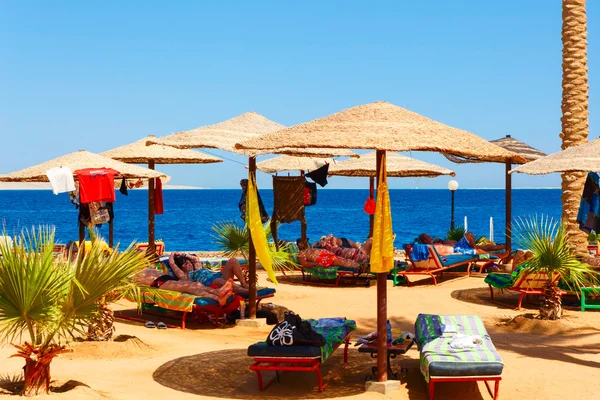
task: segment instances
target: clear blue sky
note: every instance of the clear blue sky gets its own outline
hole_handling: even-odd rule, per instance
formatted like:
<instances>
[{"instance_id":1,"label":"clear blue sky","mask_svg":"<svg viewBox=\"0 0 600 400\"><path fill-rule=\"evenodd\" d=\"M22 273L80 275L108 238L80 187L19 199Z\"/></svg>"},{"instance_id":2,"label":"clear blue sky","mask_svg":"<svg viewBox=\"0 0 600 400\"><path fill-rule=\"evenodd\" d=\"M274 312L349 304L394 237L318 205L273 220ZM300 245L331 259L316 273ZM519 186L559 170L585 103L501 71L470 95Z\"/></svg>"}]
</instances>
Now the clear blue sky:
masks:
<instances>
[{"instance_id":1,"label":"clear blue sky","mask_svg":"<svg viewBox=\"0 0 600 400\"><path fill-rule=\"evenodd\" d=\"M153 133L160 136L225 120L251 110L287 126L318 118L349 107L382 99L491 140L510 134L548 153L560 150L561 52L561 4L559 0L447 1L269 1L185 1L169 2L147 1L61 1L0 1L0 127L3 155L0 159L0 174L18 170L79 149L102 152ZM236 188L245 171L240 164L227 161L223 164L163 166L158 168L173 176L171 183L217 188ZM455 169L461 187L501 187L505 184L502 164L454 165L437 154L413 153L414 157ZM598 106L595 95L599 68L600 4L588 1L590 108L591 137L597 137ZM392 179L391 187L446 187L447 178L432 179ZM515 186L559 186L560 176L534 177L522 175L515 177ZM365 187L365 179L332 178L330 187ZM270 187L270 177L260 173L259 186ZM214 152L244 162L245 158Z\"/></svg>"}]
</instances>

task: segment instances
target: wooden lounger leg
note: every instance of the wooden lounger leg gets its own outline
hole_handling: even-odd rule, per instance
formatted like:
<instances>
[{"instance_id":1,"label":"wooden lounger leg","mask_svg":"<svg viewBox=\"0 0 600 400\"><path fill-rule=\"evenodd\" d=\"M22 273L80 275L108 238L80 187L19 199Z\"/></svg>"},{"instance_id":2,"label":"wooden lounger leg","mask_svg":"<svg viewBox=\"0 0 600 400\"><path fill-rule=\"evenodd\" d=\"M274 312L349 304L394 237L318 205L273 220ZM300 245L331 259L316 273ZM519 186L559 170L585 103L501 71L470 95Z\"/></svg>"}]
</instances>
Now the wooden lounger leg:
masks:
<instances>
[{"instance_id":1,"label":"wooden lounger leg","mask_svg":"<svg viewBox=\"0 0 600 400\"><path fill-rule=\"evenodd\" d=\"M488 285L490 288L490 299L494 300L494 287L493 289L492 285Z\"/></svg>"},{"instance_id":2,"label":"wooden lounger leg","mask_svg":"<svg viewBox=\"0 0 600 400\"><path fill-rule=\"evenodd\" d=\"M435 274L430 273L428 274L432 277L434 285L435 286L437 286L437 281L434 275Z\"/></svg>"},{"instance_id":3,"label":"wooden lounger leg","mask_svg":"<svg viewBox=\"0 0 600 400\"><path fill-rule=\"evenodd\" d=\"M525 293L521 293L520 297L519 298L518 305L516 309L516 310L520 310L521 308L522 303L523 299L526 294Z\"/></svg>"},{"instance_id":4,"label":"wooden lounger leg","mask_svg":"<svg viewBox=\"0 0 600 400\"><path fill-rule=\"evenodd\" d=\"M345 342L344 355L344 365L347 365L348 363L348 348L350 343L348 338Z\"/></svg>"},{"instance_id":5,"label":"wooden lounger leg","mask_svg":"<svg viewBox=\"0 0 600 400\"><path fill-rule=\"evenodd\" d=\"M181 323L181 329L184 330L186 329L186 319L188 312L186 311L184 312L183 313Z\"/></svg>"},{"instance_id":6,"label":"wooden lounger leg","mask_svg":"<svg viewBox=\"0 0 600 400\"><path fill-rule=\"evenodd\" d=\"M258 383L259 391L264 391L263 384L262 376L260 370L255 370L255 371L257 375L257 379Z\"/></svg>"},{"instance_id":7,"label":"wooden lounger leg","mask_svg":"<svg viewBox=\"0 0 600 400\"><path fill-rule=\"evenodd\" d=\"M321 373L320 368L316 368L315 370L316 376L317 374L318 384L318 388L319 392L323 392L323 382Z\"/></svg>"},{"instance_id":8,"label":"wooden lounger leg","mask_svg":"<svg viewBox=\"0 0 600 400\"><path fill-rule=\"evenodd\" d=\"M429 399L432 400L434 399L434 388L435 382L434 380L430 378L429 385Z\"/></svg>"},{"instance_id":9,"label":"wooden lounger leg","mask_svg":"<svg viewBox=\"0 0 600 400\"><path fill-rule=\"evenodd\" d=\"M494 390L493 394L489 385L488 381L484 381L487 390L490 395L495 400L499 399L498 398L499 390L500 379L495 379L494 382L495 382L494 386Z\"/></svg>"}]
</instances>

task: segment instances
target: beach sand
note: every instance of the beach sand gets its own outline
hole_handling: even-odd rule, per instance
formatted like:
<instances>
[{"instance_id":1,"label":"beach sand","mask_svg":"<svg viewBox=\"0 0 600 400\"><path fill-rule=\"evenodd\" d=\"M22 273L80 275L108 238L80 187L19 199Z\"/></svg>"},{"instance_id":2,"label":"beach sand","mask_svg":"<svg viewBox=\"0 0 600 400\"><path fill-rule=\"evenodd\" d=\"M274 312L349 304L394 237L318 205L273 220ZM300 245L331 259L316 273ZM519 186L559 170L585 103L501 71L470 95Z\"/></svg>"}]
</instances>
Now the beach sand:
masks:
<instances>
[{"instance_id":1,"label":"beach sand","mask_svg":"<svg viewBox=\"0 0 600 400\"><path fill-rule=\"evenodd\" d=\"M117 322L118 341L107 343L73 343L73 353L62 355L52 362L52 377L60 391L48 397L59 399L254 399L322 399L337 398L360 399L427 399L427 387L420 371L416 347L394 361L395 368L401 364L408 369L407 377L401 381L402 389L387 396L364 392L364 381L375 361L351 347L348 367L342 368L342 352L340 348L322 367L324 380L330 384L322 394L316 390L316 379L313 373L288 372L281 375L280 383L275 383L263 392L258 392L255 374L247 369L252 360L245 354L247 346L266 337L271 328L252 329L232 326L218 327L190 324L187 330L173 329L161 330L144 328L141 323ZM505 364L500 390L500 399L536 399L595 398L598 392L597 383L600 379L600 312L588 311L583 313L569 307L561 321L540 321L532 318L536 311L535 305L528 304L520 311L487 301L489 293L481 275L459 280L449 276L437 288L427 284L418 284L412 287L394 287L388 282L388 312L393 328L412 331L418 313L455 314L476 314L482 318ZM329 288L282 282L272 302L286 307L306 318L344 316L356 320L358 328L354 338L375 330L375 286ZM483 383L442 383L436 385L436 399L490 399ZM14 352L10 346L0 347L0 378L6 388L21 372L23 360L7 357ZM516 295L505 294L497 296L516 306ZM144 315L144 319L163 320L175 324L179 321ZM132 309L134 304L124 301L116 309ZM272 286L261 271L259 284Z\"/></svg>"}]
</instances>

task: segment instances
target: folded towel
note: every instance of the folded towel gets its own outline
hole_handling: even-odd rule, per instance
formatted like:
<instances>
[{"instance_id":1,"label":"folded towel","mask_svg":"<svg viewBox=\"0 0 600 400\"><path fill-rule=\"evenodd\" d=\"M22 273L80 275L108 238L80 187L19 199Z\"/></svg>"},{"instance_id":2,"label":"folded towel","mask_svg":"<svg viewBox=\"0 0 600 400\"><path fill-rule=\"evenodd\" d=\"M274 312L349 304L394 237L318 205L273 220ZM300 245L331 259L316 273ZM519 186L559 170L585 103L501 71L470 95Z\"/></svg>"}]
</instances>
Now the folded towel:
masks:
<instances>
[{"instance_id":1,"label":"folded towel","mask_svg":"<svg viewBox=\"0 0 600 400\"><path fill-rule=\"evenodd\" d=\"M483 343L482 337L475 335L465 335L460 333L453 336L450 340L449 344L451 348L458 349L462 349L475 348L478 344Z\"/></svg>"},{"instance_id":2,"label":"folded towel","mask_svg":"<svg viewBox=\"0 0 600 400\"><path fill-rule=\"evenodd\" d=\"M450 323L448 324L441 324L441 330L443 334L452 333L456 333L458 332L457 328L455 324Z\"/></svg>"}]
</instances>

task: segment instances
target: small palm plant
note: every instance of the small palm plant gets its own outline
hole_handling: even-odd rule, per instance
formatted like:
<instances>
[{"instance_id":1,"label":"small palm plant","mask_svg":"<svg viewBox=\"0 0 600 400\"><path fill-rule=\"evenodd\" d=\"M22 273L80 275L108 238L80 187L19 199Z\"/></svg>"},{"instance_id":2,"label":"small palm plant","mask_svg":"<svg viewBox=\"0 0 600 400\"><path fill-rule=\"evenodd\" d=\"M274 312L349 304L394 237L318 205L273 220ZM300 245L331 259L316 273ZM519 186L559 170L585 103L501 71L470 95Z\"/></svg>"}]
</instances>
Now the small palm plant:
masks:
<instances>
[{"instance_id":1,"label":"small palm plant","mask_svg":"<svg viewBox=\"0 0 600 400\"><path fill-rule=\"evenodd\" d=\"M449 230L446 234L446 239L450 240L454 240L458 242L458 241L464 237L467 232L464 227L464 226L459 225Z\"/></svg>"},{"instance_id":2,"label":"small palm plant","mask_svg":"<svg viewBox=\"0 0 600 400\"><path fill-rule=\"evenodd\" d=\"M561 291L553 281L556 274L560 275L563 283L569 291L579 293L581 287L588 285L598 286L598 273L582 262L570 251L564 229L561 223L546 216L536 217L528 219L518 219L513 230L515 234L513 239L517 246L532 252L533 257L520 264L524 270L536 273L544 273L548 276L548 280L544 287L544 293L540 309L540 318L545 319L558 319L562 316Z\"/></svg>"},{"instance_id":3,"label":"small palm plant","mask_svg":"<svg viewBox=\"0 0 600 400\"><path fill-rule=\"evenodd\" d=\"M93 241L90 249L74 258L56 260L53 256L54 238L54 228L41 227L23 233L14 240L14 246L0 244L0 335L0 341L12 343L18 340L19 344L13 344L19 351L12 356L25 358L23 395L30 396L49 392L51 361L60 354L68 351L65 345L66 340L86 335L87 327L100 316L99 302L107 299L107 295L134 290L130 278L148 264L145 256L131 247L120 253L114 252L107 257L102 246ZM116 299L121 295L115 295L111 298Z\"/></svg>"},{"instance_id":4,"label":"small palm plant","mask_svg":"<svg viewBox=\"0 0 600 400\"><path fill-rule=\"evenodd\" d=\"M249 231L246 225L242 226L232 221L226 221L213 224L214 237L217 244L226 257L234 257L240 254L248 262L249 236ZM269 248L273 264L274 271L285 271L291 269L297 265L292 259L290 250L291 245L280 240L277 247L274 242L269 242ZM265 223L265 232L272 240L270 226L270 222Z\"/></svg>"}]
</instances>

